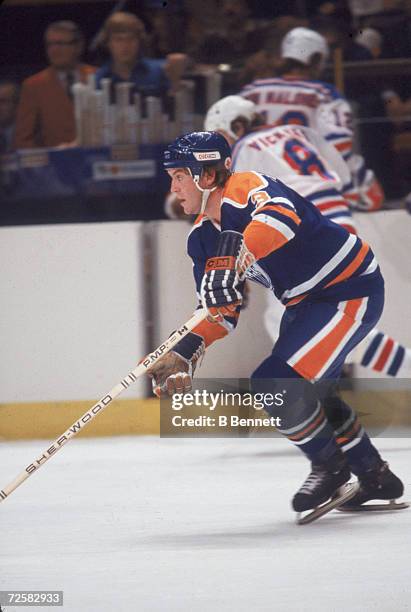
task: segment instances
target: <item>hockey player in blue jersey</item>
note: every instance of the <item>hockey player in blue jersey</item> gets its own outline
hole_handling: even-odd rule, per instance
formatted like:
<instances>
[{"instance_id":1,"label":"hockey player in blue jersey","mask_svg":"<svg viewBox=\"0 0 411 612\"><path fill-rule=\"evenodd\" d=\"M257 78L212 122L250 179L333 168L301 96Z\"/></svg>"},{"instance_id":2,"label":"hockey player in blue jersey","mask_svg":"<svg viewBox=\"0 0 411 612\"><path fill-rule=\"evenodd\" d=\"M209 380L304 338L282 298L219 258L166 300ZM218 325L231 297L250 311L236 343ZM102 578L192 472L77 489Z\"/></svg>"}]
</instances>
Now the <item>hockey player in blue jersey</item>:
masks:
<instances>
[{"instance_id":1,"label":"hockey player in blue jersey","mask_svg":"<svg viewBox=\"0 0 411 612\"><path fill-rule=\"evenodd\" d=\"M346 405L342 425L340 414L338 430L324 413L315 393L306 395L306 386L316 381L338 378L347 355L374 327L382 312L384 300L384 282L377 262L369 246L359 238L322 216L313 204L276 179L254 172L230 173L230 147L222 135L215 132L195 132L174 140L164 153L164 165L171 178L171 191L177 194L187 215L200 213L188 238L188 253L193 261L196 289L201 304L208 310L210 317L201 323L150 371L157 396L191 389L191 378L199 357L211 343L223 337L236 326L242 299L242 286L245 278L262 284L276 295L286 307L278 339L271 354L257 368L252 376L255 389L270 389L277 379L290 379L295 381L279 431L299 447L312 463L311 473L293 498L292 505L297 513L344 503L356 507L372 499L396 499L403 494L403 484L389 469L359 423L354 411ZM359 490L352 488L342 497L339 490L351 478L351 472L358 476Z\"/></svg>"},{"instance_id":2,"label":"hockey player in blue jersey","mask_svg":"<svg viewBox=\"0 0 411 612\"><path fill-rule=\"evenodd\" d=\"M363 205L363 189L353 189L348 166L336 149L314 130L305 126L294 125L274 126L262 126L261 116L257 112L255 103L238 96L226 96L210 107L205 118L204 127L206 131L219 131L232 147L232 170L236 172L252 170L278 178L287 185L312 202L323 215L344 227L352 233L358 234L350 208L370 211L374 209ZM411 350L375 327L370 334L358 344L346 363L357 363L381 374L398 377L407 377L411 375ZM277 336L283 309L282 305L267 292L266 327L274 342Z\"/></svg>"}]
</instances>

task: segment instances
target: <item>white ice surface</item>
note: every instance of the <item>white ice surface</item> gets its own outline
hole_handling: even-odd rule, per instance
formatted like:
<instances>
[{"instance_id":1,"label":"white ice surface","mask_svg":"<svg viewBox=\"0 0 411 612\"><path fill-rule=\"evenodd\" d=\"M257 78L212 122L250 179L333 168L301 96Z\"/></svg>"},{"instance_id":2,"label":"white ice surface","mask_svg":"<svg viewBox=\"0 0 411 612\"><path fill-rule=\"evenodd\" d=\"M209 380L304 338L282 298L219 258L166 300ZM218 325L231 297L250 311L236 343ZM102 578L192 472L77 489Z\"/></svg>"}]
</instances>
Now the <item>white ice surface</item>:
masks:
<instances>
[{"instance_id":1,"label":"white ice surface","mask_svg":"<svg viewBox=\"0 0 411 612\"><path fill-rule=\"evenodd\" d=\"M308 462L283 439L202 439L170 440L147 437L73 440L0 505L0 589L64 590L64 610L76 612L147 611L346 611L388 611L411 610L411 509L394 513L350 515L333 512L310 525L296 526L290 507L290 499L308 473ZM0 444L0 486L5 486L48 445L43 440ZM376 444L408 487L405 499L411 497L411 438L377 439ZM30 609L6 607L6 611Z\"/></svg>"}]
</instances>

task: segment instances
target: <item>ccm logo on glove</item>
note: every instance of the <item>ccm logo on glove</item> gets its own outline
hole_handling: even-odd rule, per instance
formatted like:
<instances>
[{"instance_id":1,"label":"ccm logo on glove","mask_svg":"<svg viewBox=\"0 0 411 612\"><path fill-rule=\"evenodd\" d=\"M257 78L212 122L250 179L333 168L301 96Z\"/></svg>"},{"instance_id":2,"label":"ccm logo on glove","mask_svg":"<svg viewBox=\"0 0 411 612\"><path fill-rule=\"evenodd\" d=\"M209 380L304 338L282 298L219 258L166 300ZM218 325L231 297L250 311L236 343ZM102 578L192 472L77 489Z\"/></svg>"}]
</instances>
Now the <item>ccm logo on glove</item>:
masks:
<instances>
[{"instance_id":1,"label":"ccm logo on glove","mask_svg":"<svg viewBox=\"0 0 411 612\"><path fill-rule=\"evenodd\" d=\"M214 270L219 270L223 269L228 270L235 270L237 262L237 258L232 256L224 256L222 257L216 257L208 259L206 263L205 272L208 272Z\"/></svg>"}]
</instances>

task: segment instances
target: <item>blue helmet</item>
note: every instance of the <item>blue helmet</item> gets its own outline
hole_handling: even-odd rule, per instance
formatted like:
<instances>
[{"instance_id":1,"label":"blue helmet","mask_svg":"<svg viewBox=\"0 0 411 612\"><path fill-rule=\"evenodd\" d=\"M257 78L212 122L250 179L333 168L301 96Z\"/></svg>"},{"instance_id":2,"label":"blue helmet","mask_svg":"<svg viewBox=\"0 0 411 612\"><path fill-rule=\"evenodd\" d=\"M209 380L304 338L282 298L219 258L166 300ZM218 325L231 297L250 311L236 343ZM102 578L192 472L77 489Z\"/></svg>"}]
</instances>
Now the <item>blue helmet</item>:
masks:
<instances>
[{"instance_id":1,"label":"blue helmet","mask_svg":"<svg viewBox=\"0 0 411 612\"><path fill-rule=\"evenodd\" d=\"M180 137L174 140L167 148L164 152L164 159L163 164L165 169L176 168L189 168L194 179L198 181L204 166L222 163L227 169L228 167L226 160L231 158L231 150L230 146L226 140L220 133L208 131L201 132L193 132Z\"/></svg>"}]
</instances>

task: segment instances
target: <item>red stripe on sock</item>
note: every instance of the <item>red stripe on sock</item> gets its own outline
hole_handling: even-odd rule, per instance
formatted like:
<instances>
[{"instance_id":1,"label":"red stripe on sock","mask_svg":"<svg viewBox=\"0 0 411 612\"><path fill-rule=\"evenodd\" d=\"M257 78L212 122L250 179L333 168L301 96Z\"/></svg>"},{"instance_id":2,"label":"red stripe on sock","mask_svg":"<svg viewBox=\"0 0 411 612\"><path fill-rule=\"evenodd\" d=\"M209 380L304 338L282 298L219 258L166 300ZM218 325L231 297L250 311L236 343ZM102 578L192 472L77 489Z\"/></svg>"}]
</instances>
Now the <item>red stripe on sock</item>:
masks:
<instances>
[{"instance_id":1,"label":"red stripe on sock","mask_svg":"<svg viewBox=\"0 0 411 612\"><path fill-rule=\"evenodd\" d=\"M392 350L394 345L394 342L390 337L387 341L385 346L380 356L375 364L373 369L380 372L384 367Z\"/></svg>"}]
</instances>

